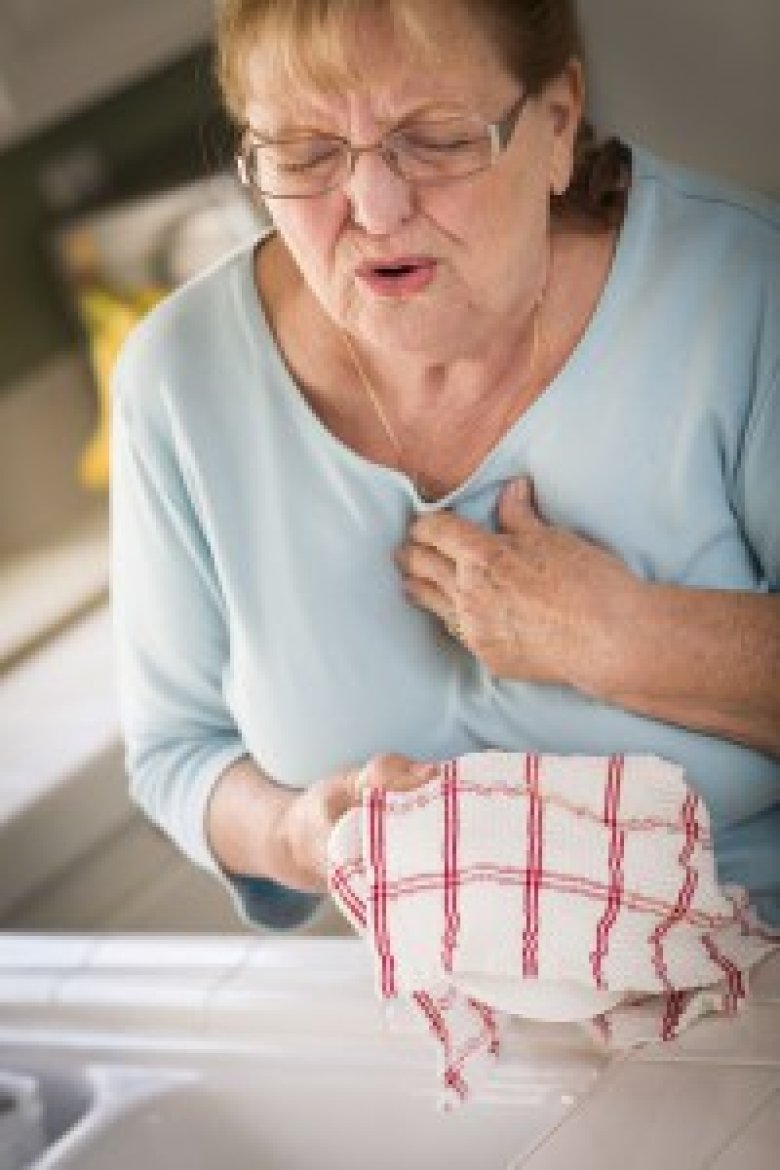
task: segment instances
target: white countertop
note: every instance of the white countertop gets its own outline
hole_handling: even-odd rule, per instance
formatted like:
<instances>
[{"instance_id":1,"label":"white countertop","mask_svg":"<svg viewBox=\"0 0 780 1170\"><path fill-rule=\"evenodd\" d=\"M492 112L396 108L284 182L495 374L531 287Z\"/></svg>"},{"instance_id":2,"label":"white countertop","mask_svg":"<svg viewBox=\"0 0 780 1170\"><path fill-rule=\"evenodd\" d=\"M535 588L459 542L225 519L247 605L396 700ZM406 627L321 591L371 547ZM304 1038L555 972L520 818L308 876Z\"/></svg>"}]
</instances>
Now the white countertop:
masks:
<instances>
[{"instance_id":1,"label":"white countertop","mask_svg":"<svg viewBox=\"0 0 780 1170\"><path fill-rule=\"evenodd\" d=\"M775 1165L780 1127L780 953L764 962L755 974L751 999L736 1018L702 1020L672 1043L650 1045L622 1057L598 1047L575 1025L511 1021L498 1062L465 1109L443 1119L434 1108L437 1085L432 1042L403 1011L387 1018L374 994L369 950L360 939L254 939L0 935L0 1065L54 1069L84 1078L90 1069L177 1074L185 1089L154 1100L151 1144L143 1145L144 1126L127 1125L114 1115L94 1158L52 1165L133 1167L163 1147L169 1167L312 1167L484 1167L488 1170L654 1170L767 1170Z\"/></svg>"}]
</instances>

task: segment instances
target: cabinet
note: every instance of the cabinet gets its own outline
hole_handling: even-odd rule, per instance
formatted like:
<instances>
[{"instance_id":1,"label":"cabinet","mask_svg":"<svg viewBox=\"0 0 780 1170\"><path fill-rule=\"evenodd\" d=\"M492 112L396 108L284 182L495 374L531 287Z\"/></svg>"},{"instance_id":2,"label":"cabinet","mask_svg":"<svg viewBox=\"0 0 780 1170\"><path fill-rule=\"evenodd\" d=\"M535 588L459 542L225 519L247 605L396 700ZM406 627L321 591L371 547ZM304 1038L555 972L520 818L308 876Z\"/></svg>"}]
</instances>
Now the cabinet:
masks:
<instances>
[{"instance_id":1,"label":"cabinet","mask_svg":"<svg viewBox=\"0 0 780 1170\"><path fill-rule=\"evenodd\" d=\"M8 146L131 80L183 54L210 38L213 18L213 0L0 0L0 148Z\"/></svg>"}]
</instances>

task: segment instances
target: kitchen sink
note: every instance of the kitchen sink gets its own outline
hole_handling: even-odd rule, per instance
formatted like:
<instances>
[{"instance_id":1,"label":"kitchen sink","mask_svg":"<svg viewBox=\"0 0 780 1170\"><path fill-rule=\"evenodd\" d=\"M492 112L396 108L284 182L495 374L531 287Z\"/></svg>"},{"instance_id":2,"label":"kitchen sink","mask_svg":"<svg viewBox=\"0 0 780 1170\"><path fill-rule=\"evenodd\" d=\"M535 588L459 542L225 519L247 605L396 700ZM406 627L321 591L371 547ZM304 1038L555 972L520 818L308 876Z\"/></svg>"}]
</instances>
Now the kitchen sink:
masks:
<instances>
[{"instance_id":1,"label":"kitchen sink","mask_svg":"<svg viewBox=\"0 0 780 1170\"><path fill-rule=\"evenodd\" d=\"M31 1060L29 1051L4 1052L0 1047L0 1167L4 1170L23 1170L31 1166L43 1168L64 1165L80 1165L81 1152L116 1119L150 1097L161 1097L170 1085L182 1079L176 1075L118 1065L85 1064L63 1060L60 1052L40 1052Z\"/></svg>"},{"instance_id":2,"label":"kitchen sink","mask_svg":"<svg viewBox=\"0 0 780 1170\"><path fill-rule=\"evenodd\" d=\"M440 1110L435 1046L417 1020L401 1011L389 1018L375 997L370 959L358 938L114 937L0 937L0 1102L0 1166L5 1170L136 1170L164 1164L166 1170L522 1170L643 1170L657 1165L762 1170L774 1165L780 1100L780 967L777 956L757 978L755 1001L735 1020L716 1020L691 1029L673 1045L652 1046L629 1056L613 1056L574 1025L511 1021L499 1060L465 1106L446 1114ZM14 1106L12 1089L17 1092L17 1113L26 1105L27 1139L6 1155L1 1142Z\"/></svg>"},{"instance_id":3,"label":"kitchen sink","mask_svg":"<svg viewBox=\"0 0 780 1170\"><path fill-rule=\"evenodd\" d=\"M73 1083L91 1086L92 1097L83 1114L63 1130L49 1130L35 1160L17 1164L43 1170L134 1170L145 1164L157 1165L164 1149L166 1170L210 1170L223 1165L233 1170L393 1170L399 1167L446 1167L455 1170L502 1170L527 1153L545 1132L559 1121L573 1102L551 1093L551 1085L523 1086L505 1080L477 1103L451 1116L439 1113L425 1067L397 1059L381 1060L377 1052L328 1046L317 1052L305 1046L258 1052L252 1057L210 1060L191 1057L180 1065L171 1064L171 1054L149 1053L141 1064L94 1063L83 1053L69 1068ZM44 1058L59 1061L62 1055L51 1052ZM0 1059L15 1058L6 1051Z\"/></svg>"}]
</instances>

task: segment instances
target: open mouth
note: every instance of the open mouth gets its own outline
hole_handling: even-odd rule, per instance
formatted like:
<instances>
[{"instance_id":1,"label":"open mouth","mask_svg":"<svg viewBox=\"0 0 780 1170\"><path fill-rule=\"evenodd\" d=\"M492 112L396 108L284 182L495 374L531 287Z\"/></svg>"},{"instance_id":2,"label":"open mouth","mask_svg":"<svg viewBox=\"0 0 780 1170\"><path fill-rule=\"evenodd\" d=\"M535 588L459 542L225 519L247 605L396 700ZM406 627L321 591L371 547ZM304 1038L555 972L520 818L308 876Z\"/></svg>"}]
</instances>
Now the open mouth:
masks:
<instances>
[{"instance_id":1,"label":"open mouth","mask_svg":"<svg viewBox=\"0 0 780 1170\"><path fill-rule=\"evenodd\" d=\"M413 263L401 263L403 264L375 266L373 271L380 276L403 276L415 271L421 266Z\"/></svg>"},{"instance_id":2,"label":"open mouth","mask_svg":"<svg viewBox=\"0 0 780 1170\"><path fill-rule=\"evenodd\" d=\"M363 266L358 272L359 278L373 291L380 295L406 295L421 291L428 286L435 276L436 262L428 259L404 258L392 262Z\"/></svg>"}]
</instances>

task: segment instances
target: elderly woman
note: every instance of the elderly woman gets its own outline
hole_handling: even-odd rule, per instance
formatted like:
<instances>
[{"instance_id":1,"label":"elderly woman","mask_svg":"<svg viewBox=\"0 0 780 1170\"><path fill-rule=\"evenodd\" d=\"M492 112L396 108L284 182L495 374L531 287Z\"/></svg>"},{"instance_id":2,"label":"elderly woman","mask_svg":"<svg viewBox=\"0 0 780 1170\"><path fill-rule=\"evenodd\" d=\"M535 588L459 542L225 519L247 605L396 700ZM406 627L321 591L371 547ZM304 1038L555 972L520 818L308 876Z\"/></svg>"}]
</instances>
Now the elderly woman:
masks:
<instances>
[{"instance_id":1,"label":"elderly woman","mask_svg":"<svg viewBox=\"0 0 780 1170\"><path fill-rule=\"evenodd\" d=\"M141 324L124 350L115 379L114 592L123 711L133 795L193 860L232 884L251 917L263 918L274 890L322 891L327 832L368 783L402 787L425 781L433 761L490 748L596 754L650 752L681 763L711 811L720 877L746 885L764 917L780 923L780 619L776 591L780 579L778 225L776 214L615 141L600 146L582 121L583 73L575 16L570 0L223 0L218 14L219 79L240 131L239 174L265 202L272 224L257 240L178 292Z\"/></svg>"}]
</instances>

